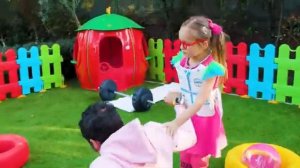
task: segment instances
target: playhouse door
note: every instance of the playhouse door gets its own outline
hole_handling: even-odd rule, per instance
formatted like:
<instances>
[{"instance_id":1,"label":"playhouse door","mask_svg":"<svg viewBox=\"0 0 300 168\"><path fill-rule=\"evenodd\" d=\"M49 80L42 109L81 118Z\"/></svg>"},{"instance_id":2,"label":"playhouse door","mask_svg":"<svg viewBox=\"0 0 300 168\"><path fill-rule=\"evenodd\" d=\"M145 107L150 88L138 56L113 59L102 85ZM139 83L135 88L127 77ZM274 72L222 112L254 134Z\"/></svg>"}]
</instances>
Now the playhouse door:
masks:
<instances>
[{"instance_id":1,"label":"playhouse door","mask_svg":"<svg viewBox=\"0 0 300 168\"><path fill-rule=\"evenodd\" d=\"M101 39L99 46L99 63L100 81L103 82L104 80L109 79L113 80L117 83L118 87L119 89L122 82L121 76L125 76L119 73L122 73L123 61L122 43L120 39L116 37L112 36L108 36L110 37L105 37Z\"/></svg>"}]
</instances>

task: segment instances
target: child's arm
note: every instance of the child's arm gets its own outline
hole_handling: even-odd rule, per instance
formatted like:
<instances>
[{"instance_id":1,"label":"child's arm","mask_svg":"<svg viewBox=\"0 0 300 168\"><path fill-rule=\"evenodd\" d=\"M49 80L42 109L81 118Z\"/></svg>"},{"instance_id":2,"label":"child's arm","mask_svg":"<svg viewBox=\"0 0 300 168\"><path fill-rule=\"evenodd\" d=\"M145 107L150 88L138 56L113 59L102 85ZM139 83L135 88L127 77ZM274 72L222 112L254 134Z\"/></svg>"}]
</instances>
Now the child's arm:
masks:
<instances>
[{"instance_id":1,"label":"child's arm","mask_svg":"<svg viewBox=\"0 0 300 168\"><path fill-rule=\"evenodd\" d=\"M202 106L209 97L214 85L216 78L214 77L206 80L203 84L205 86L201 87L200 93L202 94L201 95L199 94L197 96L194 104L190 106L182 113L176 118L172 121L165 124L167 128L167 133L173 136L177 129L185 122L201 109Z\"/></svg>"},{"instance_id":2,"label":"child's arm","mask_svg":"<svg viewBox=\"0 0 300 168\"><path fill-rule=\"evenodd\" d=\"M172 92L174 91L170 92L164 97L164 102L170 105L174 105L174 100L178 97L180 96L180 92L174 92L176 91Z\"/></svg>"}]
</instances>

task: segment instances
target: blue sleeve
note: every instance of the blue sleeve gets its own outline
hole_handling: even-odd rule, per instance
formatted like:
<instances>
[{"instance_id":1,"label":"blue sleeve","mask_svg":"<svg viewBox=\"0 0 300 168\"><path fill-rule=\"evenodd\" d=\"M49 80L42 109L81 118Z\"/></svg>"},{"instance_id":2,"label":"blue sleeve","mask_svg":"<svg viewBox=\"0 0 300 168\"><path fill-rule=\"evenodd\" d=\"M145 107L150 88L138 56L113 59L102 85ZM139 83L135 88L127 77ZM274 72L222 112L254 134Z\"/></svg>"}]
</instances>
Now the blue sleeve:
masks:
<instances>
[{"instance_id":1,"label":"blue sleeve","mask_svg":"<svg viewBox=\"0 0 300 168\"><path fill-rule=\"evenodd\" d=\"M182 51L179 51L176 56L172 57L171 64L174 66L177 62L181 62L180 61L183 57L184 55Z\"/></svg>"},{"instance_id":2,"label":"blue sleeve","mask_svg":"<svg viewBox=\"0 0 300 168\"><path fill-rule=\"evenodd\" d=\"M225 74L225 70L224 66L223 66L217 62L215 61L214 61L210 63L206 69L203 76L203 80L207 80L207 79L219 76L224 76Z\"/></svg>"}]
</instances>

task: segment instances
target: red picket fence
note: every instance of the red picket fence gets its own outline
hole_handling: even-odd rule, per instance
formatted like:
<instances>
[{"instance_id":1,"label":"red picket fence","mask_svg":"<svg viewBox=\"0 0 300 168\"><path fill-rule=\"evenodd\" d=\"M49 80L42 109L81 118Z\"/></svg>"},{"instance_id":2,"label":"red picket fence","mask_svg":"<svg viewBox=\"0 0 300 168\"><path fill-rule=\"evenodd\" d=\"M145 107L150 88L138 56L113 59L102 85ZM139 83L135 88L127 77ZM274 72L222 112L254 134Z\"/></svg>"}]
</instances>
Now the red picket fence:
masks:
<instances>
[{"instance_id":1,"label":"red picket fence","mask_svg":"<svg viewBox=\"0 0 300 168\"><path fill-rule=\"evenodd\" d=\"M22 93L22 89L18 82L19 81L18 76L18 72L19 66L16 61L17 56L15 50L13 49L8 49L4 54L0 52L0 101L4 100L8 97L15 98L21 95Z\"/></svg>"},{"instance_id":2,"label":"red picket fence","mask_svg":"<svg viewBox=\"0 0 300 168\"><path fill-rule=\"evenodd\" d=\"M247 95L248 93L248 87L245 82L247 78L247 68L249 63L246 59L247 53L248 53L247 48L247 44L245 43L240 43L236 46L234 46L231 42L227 42L226 45L227 61L226 59L227 64L228 74L228 78L224 86L225 86L223 90L226 93L234 93L240 95Z\"/></svg>"}]
</instances>

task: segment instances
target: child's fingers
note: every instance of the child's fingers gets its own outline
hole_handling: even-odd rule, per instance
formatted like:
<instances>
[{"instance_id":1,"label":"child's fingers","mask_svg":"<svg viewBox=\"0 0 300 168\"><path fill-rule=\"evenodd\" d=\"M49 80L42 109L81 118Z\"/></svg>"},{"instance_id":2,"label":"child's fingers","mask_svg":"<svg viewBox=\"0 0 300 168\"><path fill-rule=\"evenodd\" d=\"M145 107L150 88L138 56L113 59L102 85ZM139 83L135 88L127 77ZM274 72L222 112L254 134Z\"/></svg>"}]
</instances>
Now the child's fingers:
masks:
<instances>
[{"instance_id":1,"label":"child's fingers","mask_svg":"<svg viewBox=\"0 0 300 168\"><path fill-rule=\"evenodd\" d=\"M168 96L164 97L164 102L170 105L172 105L172 101L171 101L170 97L166 97Z\"/></svg>"}]
</instances>

